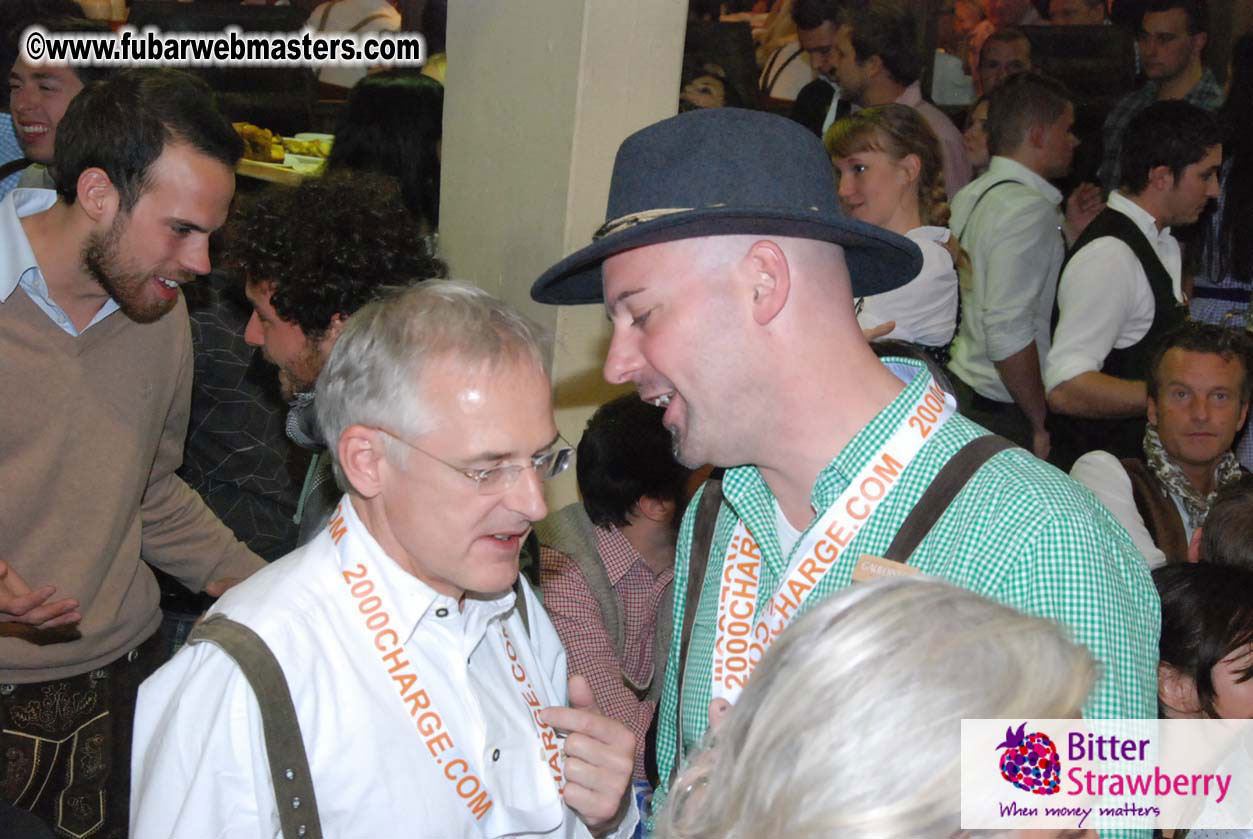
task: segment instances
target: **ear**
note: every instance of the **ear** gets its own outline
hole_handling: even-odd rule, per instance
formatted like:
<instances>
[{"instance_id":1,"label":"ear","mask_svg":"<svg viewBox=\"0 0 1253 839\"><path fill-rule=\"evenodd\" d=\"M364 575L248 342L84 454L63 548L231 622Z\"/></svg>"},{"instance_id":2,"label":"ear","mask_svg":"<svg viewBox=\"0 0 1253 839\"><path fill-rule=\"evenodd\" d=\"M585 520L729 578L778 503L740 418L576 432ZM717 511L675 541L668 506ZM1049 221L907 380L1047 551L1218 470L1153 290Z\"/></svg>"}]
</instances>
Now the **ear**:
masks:
<instances>
[{"instance_id":1,"label":"ear","mask_svg":"<svg viewBox=\"0 0 1253 839\"><path fill-rule=\"evenodd\" d=\"M1237 425L1238 428L1243 426L1248 415L1249 408L1249 404L1246 400L1241 408L1240 418Z\"/></svg>"},{"instance_id":2,"label":"ear","mask_svg":"<svg viewBox=\"0 0 1253 839\"><path fill-rule=\"evenodd\" d=\"M908 177L908 183L916 183L920 175L922 163L920 159L916 154L910 153L896 163Z\"/></svg>"},{"instance_id":3,"label":"ear","mask_svg":"<svg viewBox=\"0 0 1253 839\"><path fill-rule=\"evenodd\" d=\"M1191 36L1193 50L1193 54L1198 57L1202 54L1208 39L1207 33L1202 32L1195 35Z\"/></svg>"},{"instance_id":4,"label":"ear","mask_svg":"<svg viewBox=\"0 0 1253 839\"><path fill-rule=\"evenodd\" d=\"M320 342L320 348L324 360L328 358L333 347L347 323L348 317L342 313L337 313L332 318Z\"/></svg>"},{"instance_id":5,"label":"ear","mask_svg":"<svg viewBox=\"0 0 1253 839\"><path fill-rule=\"evenodd\" d=\"M1168 663L1159 660L1158 668L1159 700L1165 708L1182 715L1193 715L1201 712L1200 705L1197 696L1195 683L1191 678L1181 673Z\"/></svg>"},{"instance_id":6,"label":"ear","mask_svg":"<svg viewBox=\"0 0 1253 839\"><path fill-rule=\"evenodd\" d=\"M1045 144L1045 137L1048 127L1047 125L1036 124L1029 127L1026 133L1025 138L1029 148L1037 150L1042 149Z\"/></svg>"},{"instance_id":7,"label":"ear","mask_svg":"<svg viewBox=\"0 0 1253 839\"><path fill-rule=\"evenodd\" d=\"M868 78L874 78L883 73L885 69L882 59L879 55L874 55L861 64L863 74Z\"/></svg>"},{"instance_id":8,"label":"ear","mask_svg":"<svg viewBox=\"0 0 1253 839\"><path fill-rule=\"evenodd\" d=\"M76 205L94 222L112 223L113 218L120 208L120 197L116 188L105 171L97 167L89 167L80 173L76 186Z\"/></svg>"},{"instance_id":9,"label":"ear","mask_svg":"<svg viewBox=\"0 0 1253 839\"><path fill-rule=\"evenodd\" d=\"M1195 529L1189 542L1187 558L1189 563L1195 564L1201 562L1200 549L1203 533L1203 526Z\"/></svg>"},{"instance_id":10,"label":"ear","mask_svg":"<svg viewBox=\"0 0 1253 839\"><path fill-rule=\"evenodd\" d=\"M361 425L353 425L343 431L337 445L337 454L340 467L352 488L364 498L369 499L378 495L382 489L382 472L385 467L384 443L381 432Z\"/></svg>"},{"instance_id":11,"label":"ear","mask_svg":"<svg viewBox=\"0 0 1253 839\"><path fill-rule=\"evenodd\" d=\"M1148 180L1148 184L1152 188L1162 192L1166 192L1172 189L1175 183L1175 178L1169 166L1161 165L1150 170Z\"/></svg>"},{"instance_id":12,"label":"ear","mask_svg":"<svg viewBox=\"0 0 1253 839\"><path fill-rule=\"evenodd\" d=\"M659 524L669 524L672 520L675 508L675 502L671 500L662 500L646 496L641 496L634 507L642 517Z\"/></svg>"},{"instance_id":13,"label":"ear","mask_svg":"<svg viewBox=\"0 0 1253 839\"><path fill-rule=\"evenodd\" d=\"M752 273L752 308L755 322L760 325L766 325L775 319L782 310L790 293L790 269L786 256L777 243L762 239L751 247L746 258L746 266Z\"/></svg>"},{"instance_id":14,"label":"ear","mask_svg":"<svg viewBox=\"0 0 1253 839\"><path fill-rule=\"evenodd\" d=\"M1148 424L1156 427L1158 422L1158 412L1155 398L1151 393L1147 395L1146 406L1146 416Z\"/></svg>"}]
</instances>

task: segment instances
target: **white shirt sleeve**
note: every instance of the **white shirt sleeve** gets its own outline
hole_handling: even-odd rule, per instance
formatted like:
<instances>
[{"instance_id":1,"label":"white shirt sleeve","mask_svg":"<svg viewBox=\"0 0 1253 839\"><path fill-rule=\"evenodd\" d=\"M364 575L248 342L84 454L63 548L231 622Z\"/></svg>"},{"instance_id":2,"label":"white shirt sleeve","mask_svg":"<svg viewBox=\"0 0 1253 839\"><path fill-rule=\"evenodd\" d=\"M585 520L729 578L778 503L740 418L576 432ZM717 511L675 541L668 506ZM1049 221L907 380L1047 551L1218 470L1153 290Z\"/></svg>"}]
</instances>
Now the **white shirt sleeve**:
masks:
<instances>
[{"instance_id":1,"label":"white shirt sleeve","mask_svg":"<svg viewBox=\"0 0 1253 839\"><path fill-rule=\"evenodd\" d=\"M1049 268L1061 234L1058 229L1059 218L1056 208L1042 198L1005 215L985 234L994 245L986 249L986 269L980 273L984 276L981 312L988 357L993 362L1002 361L1025 348L1035 340L1038 302L1047 284L1055 281ZM997 212L995 205L980 209L981 213Z\"/></svg>"},{"instance_id":2,"label":"white shirt sleeve","mask_svg":"<svg viewBox=\"0 0 1253 839\"><path fill-rule=\"evenodd\" d=\"M274 791L265 750L258 703L244 676L231 658L209 642L185 648L141 686L136 710L132 756L130 835L135 839L275 839L279 831Z\"/></svg>"},{"instance_id":3,"label":"white shirt sleeve","mask_svg":"<svg viewBox=\"0 0 1253 839\"><path fill-rule=\"evenodd\" d=\"M1074 255L1064 269L1057 293L1059 318L1044 370L1044 382L1046 392L1082 373L1099 370L1112 349L1120 344L1130 320L1143 305L1139 288L1148 285L1141 279L1142 270L1136 257L1126 244L1114 237L1103 237L1090 242ZM1151 323L1154 305L1150 295L1148 316Z\"/></svg>"},{"instance_id":4,"label":"white shirt sleeve","mask_svg":"<svg viewBox=\"0 0 1253 839\"><path fill-rule=\"evenodd\" d=\"M1121 463L1110 453L1103 451L1093 451L1085 454L1076 461L1070 472L1070 477L1087 487L1124 527L1151 569L1167 564L1165 555L1155 544L1135 504L1131 481Z\"/></svg>"}]
</instances>

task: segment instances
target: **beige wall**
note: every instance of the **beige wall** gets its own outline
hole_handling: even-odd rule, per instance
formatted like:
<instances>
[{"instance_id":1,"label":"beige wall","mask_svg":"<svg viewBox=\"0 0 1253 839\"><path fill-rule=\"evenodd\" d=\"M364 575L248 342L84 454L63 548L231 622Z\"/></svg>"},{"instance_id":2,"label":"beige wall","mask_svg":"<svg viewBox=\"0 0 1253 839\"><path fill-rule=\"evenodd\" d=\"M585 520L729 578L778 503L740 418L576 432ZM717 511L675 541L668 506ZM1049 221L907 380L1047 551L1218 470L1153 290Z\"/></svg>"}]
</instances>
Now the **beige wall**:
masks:
<instances>
[{"instance_id":1,"label":"beige wall","mask_svg":"<svg viewBox=\"0 0 1253 839\"><path fill-rule=\"evenodd\" d=\"M599 372L609 336L601 306L555 308L531 302L528 290L534 279L553 262L590 241L591 234L603 221L613 157L621 140L637 129L676 112L687 0L636 0L609 3L595 0L461 0L449 4L448 47L441 200L441 245L455 277L471 281L510 302L556 333L551 368L555 384L558 428L574 444L593 408L620 392L606 385ZM549 501L554 509L576 499L572 472L550 486Z\"/></svg>"}]
</instances>

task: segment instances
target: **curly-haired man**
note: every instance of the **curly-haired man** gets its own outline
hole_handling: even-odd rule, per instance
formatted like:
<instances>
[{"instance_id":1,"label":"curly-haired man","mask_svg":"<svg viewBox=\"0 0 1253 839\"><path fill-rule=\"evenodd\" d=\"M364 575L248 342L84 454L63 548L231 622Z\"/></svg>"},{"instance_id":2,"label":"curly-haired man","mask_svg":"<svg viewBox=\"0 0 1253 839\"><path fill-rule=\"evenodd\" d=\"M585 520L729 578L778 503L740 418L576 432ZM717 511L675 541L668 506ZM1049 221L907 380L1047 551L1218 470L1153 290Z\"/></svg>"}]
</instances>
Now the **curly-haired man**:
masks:
<instances>
[{"instance_id":1,"label":"curly-haired man","mask_svg":"<svg viewBox=\"0 0 1253 839\"><path fill-rule=\"evenodd\" d=\"M436 256L419 222L407 211L393 179L354 172L349 176L311 179L294 188L275 188L262 193L238 210L228 227L225 260L227 271L243 280L254 311L244 335L277 368L283 394L291 403L286 430L294 442L315 451L297 507L301 545L318 532L338 497L313 407L313 387L347 319L362 306L392 289L447 275L447 266Z\"/></svg>"}]
</instances>

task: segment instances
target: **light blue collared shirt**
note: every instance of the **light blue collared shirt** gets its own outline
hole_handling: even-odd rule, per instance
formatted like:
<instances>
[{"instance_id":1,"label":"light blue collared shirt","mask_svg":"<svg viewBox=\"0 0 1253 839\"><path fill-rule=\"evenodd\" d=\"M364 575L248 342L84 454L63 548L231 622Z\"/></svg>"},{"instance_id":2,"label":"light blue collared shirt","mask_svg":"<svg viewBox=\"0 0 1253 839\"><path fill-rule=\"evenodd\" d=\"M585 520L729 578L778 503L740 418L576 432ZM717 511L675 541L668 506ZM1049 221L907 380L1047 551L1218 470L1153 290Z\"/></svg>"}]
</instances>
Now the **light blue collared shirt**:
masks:
<instances>
[{"instance_id":1,"label":"light blue collared shirt","mask_svg":"<svg viewBox=\"0 0 1253 839\"><path fill-rule=\"evenodd\" d=\"M23 151L17 139L11 115L7 113L0 113L0 163L5 163L24 157ZM10 191L16 187L21 176L21 171L17 171L0 181L0 198L5 197Z\"/></svg>"},{"instance_id":2,"label":"light blue collared shirt","mask_svg":"<svg viewBox=\"0 0 1253 839\"><path fill-rule=\"evenodd\" d=\"M54 190L18 188L11 191L0 203L0 241L10 246L0 250L0 303L6 301L16 288L20 287L27 295L51 320L72 337L79 337L81 333L75 327L69 316L52 297L19 219L49 209L58 199ZM83 331L101 321L120 308L111 297L99 310Z\"/></svg>"}]
</instances>

